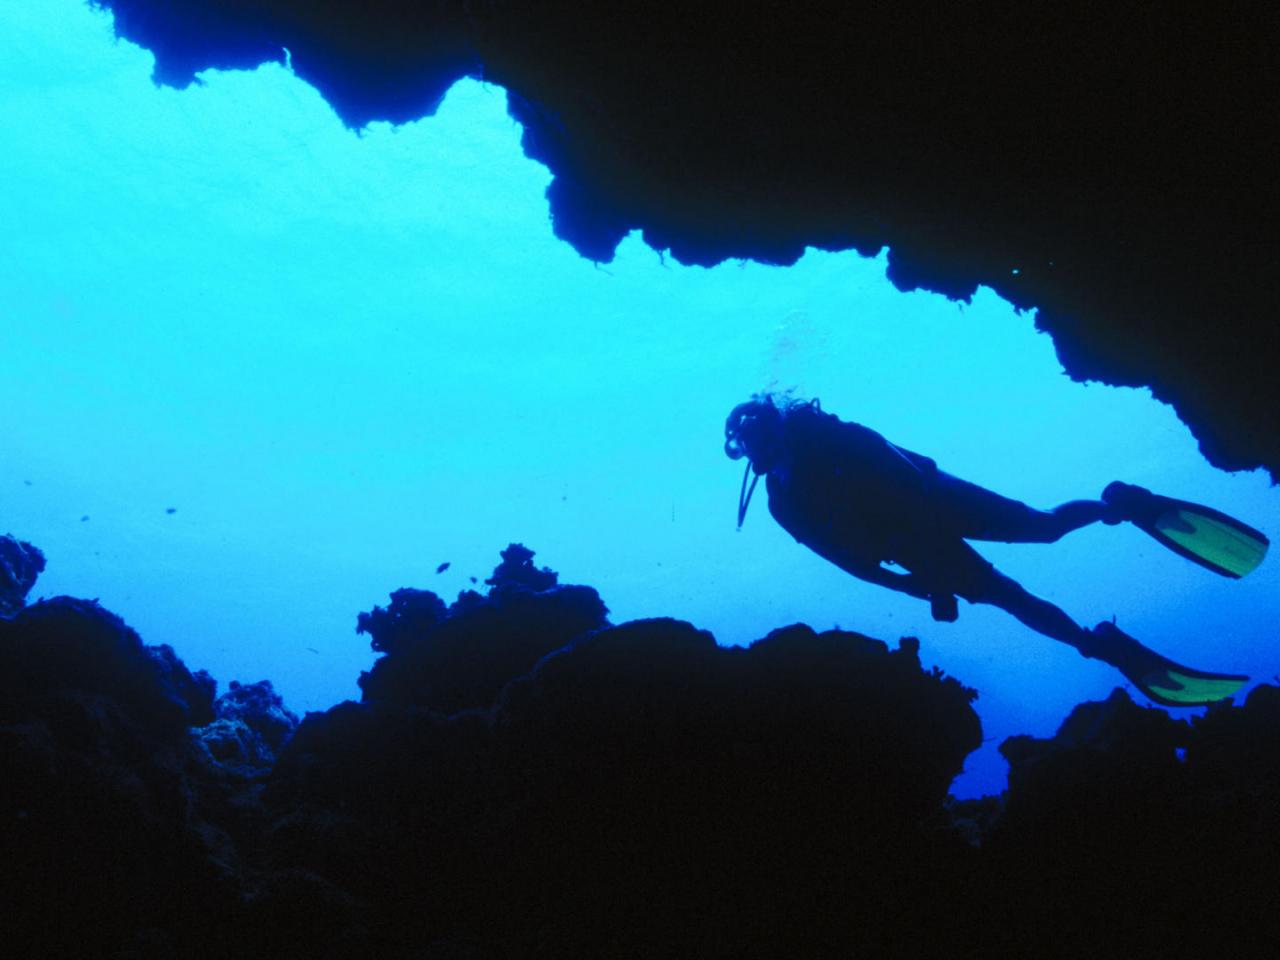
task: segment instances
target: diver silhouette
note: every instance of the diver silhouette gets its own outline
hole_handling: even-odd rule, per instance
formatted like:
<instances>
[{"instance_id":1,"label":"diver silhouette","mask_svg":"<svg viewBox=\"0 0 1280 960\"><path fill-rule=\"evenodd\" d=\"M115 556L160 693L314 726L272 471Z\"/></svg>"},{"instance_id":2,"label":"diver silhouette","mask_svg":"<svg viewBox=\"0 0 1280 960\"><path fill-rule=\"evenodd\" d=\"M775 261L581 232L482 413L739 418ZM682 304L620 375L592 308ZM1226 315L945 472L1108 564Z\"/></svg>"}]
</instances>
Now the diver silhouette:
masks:
<instances>
[{"instance_id":1,"label":"diver silhouette","mask_svg":"<svg viewBox=\"0 0 1280 960\"><path fill-rule=\"evenodd\" d=\"M733 408L725 424L725 451L731 459L748 459L739 499L738 524L741 528L756 482L765 475L770 513L796 540L853 576L930 602L935 620L954 621L958 616L957 598L999 607L1038 632L1116 667L1150 699L1171 706L1203 705L1233 695L1249 680L1246 676L1205 672L1179 665L1146 648L1109 621L1087 630L1055 605L1029 592L982 557L967 540L1049 544L1088 524L1131 522L1171 549L1224 576L1241 577L1260 564L1269 543L1262 533L1211 508L1157 495L1121 481L1109 485L1100 499L1070 501L1048 510L1038 510L942 471L931 458L896 446L875 431L822 411L817 400L805 402L762 394Z\"/></svg>"}]
</instances>

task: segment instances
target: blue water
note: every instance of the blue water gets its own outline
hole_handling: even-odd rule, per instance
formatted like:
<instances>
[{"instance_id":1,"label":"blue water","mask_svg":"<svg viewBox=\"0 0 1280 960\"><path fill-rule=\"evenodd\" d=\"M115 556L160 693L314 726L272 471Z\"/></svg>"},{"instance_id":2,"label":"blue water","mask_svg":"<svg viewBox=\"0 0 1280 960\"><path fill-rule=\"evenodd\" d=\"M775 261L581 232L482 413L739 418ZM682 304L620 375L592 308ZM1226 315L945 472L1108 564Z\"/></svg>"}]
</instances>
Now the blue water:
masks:
<instances>
[{"instance_id":1,"label":"blue water","mask_svg":"<svg viewBox=\"0 0 1280 960\"><path fill-rule=\"evenodd\" d=\"M926 604L855 581L797 545L773 523L760 497L740 534L733 528L740 469L720 451L726 411L757 389L792 387L962 476L1041 506L1096 494L1116 477L1221 507L1280 537L1280 495L1261 473L1229 475L1209 467L1172 411L1143 392L1072 383L1032 321L984 289L968 305L892 289L883 260L811 251L790 269L731 262L711 270L681 267L629 237L608 266L585 261L552 236L544 195L550 174L523 155L500 88L469 81L455 86L435 117L397 128L344 129L319 96L282 67L209 75L185 92L154 87L149 53L113 39L109 18L76 0L0 4L0 408L0 529L38 544L50 560L36 593L97 597L154 643L170 642L187 662L226 681L271 678L294 710L317 710L358 694L355 678L373 660L354 618L399 586L430 587L448 598L490 572L508 541L523 541L568 581L597 586L615 619L677 615L736 645L794 621L922 640L921 657L976 687L987 740L953 788L961 797L1001 789L1005 768L994 747L1010 733L1050 734L1077 701L1105 696L1123 677L1027 630L996 609L963 605L958 624L934 624ZM1175 660L1270 679L1280 672L1280 557L1239 583L1218 579L1126 527L1094 527L1051 546L979 545L996 565L1088 625L1107 617Z\"/></svg>"}]
</instances>

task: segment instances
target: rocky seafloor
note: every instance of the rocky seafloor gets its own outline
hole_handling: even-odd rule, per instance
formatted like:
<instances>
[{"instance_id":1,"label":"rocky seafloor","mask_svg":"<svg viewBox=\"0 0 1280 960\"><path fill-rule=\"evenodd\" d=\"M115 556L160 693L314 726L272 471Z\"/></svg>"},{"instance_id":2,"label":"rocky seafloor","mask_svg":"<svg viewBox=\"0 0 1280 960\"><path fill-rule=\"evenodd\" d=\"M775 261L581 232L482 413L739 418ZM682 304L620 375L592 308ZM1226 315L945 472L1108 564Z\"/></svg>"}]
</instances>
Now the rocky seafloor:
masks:
<instances>
[{"instance_id":1,"label":"rocky seafloor","mask_svg":"<svg viewBox=\"0 0 1280 960\"><path fill-rule=\"evenodd\" d=\"M92 601L63 597L24 603L44 561L35 546L0 538L0 816L4 861L0 930L9 956L494 958L501 957L795 957L1200 956L1272 943L1280 895L1280 688L1258 686L1242 705L1223 704L1187 721L1133 703L1123 691L1076 708L1052 739L1010 738L1001 747L1012 768L1004 795L956 803L947 788L982 737L972 689L920 663L915 639L891 646L856 633L789 625L744 648L723 647L691 624L666 618L610 624L602 598L589 586L563 585L521 545L510 545L483 592L465 591L450 605L429 590L401 589L356 622L381 657L360 680L361 698L297 720L266 680L218 689L209 674L188 669L170 646L149 646L118 617Z\"/></svg>"}]
</instances>

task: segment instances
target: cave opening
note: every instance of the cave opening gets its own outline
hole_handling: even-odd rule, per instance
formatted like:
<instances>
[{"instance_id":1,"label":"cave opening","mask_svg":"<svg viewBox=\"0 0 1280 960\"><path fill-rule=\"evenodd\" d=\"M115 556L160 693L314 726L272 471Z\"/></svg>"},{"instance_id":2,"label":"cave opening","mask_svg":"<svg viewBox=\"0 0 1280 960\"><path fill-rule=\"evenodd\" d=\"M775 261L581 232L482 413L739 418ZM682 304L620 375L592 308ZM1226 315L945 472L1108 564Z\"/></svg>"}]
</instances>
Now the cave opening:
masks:
<instances>
[{"instance_id":1,"label":"cave opening","mask_svg":"<svg viewBox=\"0 0 1280 960\"><path fill-rule=\"evenodd\" d=\"M567 582L596 586L615 620L678 616L736 645L796 621L921 640L921 656L978 689L987 742L954 788L962 796L998 791L1004 770L994 746L1009 733L1050 734L1076 702L1103 697L1119 677L986 608L965 607L956 625L933 624L926 606L852 580L799 548L759 510L738 534L732 520L738 472L719 449L727 409L757 389L791 389L936 459L948 470L1039 506L1094 495L1117 477L1263 519L1276 513L1276 494L1263 474L1226 475L1204 463L1188 430L1146 392L1072 383L1032 321L984 288L968 303L897 291L885 278L886 258L811 250L791 268L733 261L708 269L679 266L630 236L609 265L590 264L552 235L544 195L550 175L524 155L501 88L469 80L456 84L434 117L396 127L377 123L354 136L316 93L280 66L204 75L199 86L180 91L152 86L148 53L111 37L110 18L74 0L6 10L0 191L10 250L0 274L1 393L7 434L0 472L8 527L51 557L39 593L97 596L154 643L164 642L223 682L270 677L295 711L322 709L348 696L373 654L350 632L356 615L403 585L453 594L490 570L503 544L524 541ZM983 546L995 564L1087 623L1111 617L1173 657L1270 678L1267 626L1280 616L1280 578L1273 563L1243 583L1214 580L1125 530L1086 529L1051 547Z\"/></svg>"}]
</instances>

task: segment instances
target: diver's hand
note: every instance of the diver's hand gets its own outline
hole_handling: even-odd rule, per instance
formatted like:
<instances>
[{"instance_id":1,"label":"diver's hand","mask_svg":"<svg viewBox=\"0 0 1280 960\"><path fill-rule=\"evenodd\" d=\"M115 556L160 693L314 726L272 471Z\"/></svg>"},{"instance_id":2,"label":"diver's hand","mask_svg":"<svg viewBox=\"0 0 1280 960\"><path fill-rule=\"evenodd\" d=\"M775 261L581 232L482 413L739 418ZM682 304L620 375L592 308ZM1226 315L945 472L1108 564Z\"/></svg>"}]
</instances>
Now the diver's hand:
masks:
<instances>
[{"instance_id":1,"label":"diver's hand","mask_svg":"<svg viewBox=\"0 0 1280 960\"><path fill-rule=\"evenodd\" d=\"M934 620L938 622L955 622L958 618L958 605L956 597L950 594L935 593L930 596L931 614Z\"/></svg>"},{"instance_id":2,"label":"diver's hand","mask_svg":"<svg viewBox=\"0 0 1280 960\"><path fill-rule=\"evenodd\" d=\"M869 563L851 572L863 579L919 599L930 599L931 591L922 579L911 573L901 573L887 569L879 563Z\"/></svg>"},{"instance_id":3,"label":"diver's hand","mask_svg":"<svg viewBox=\"0 0 1280 960\"><path fill-rule=\"evenodd\" d=\"M816 553L852 575L864 581L900 592L921 600L929 600L933 593L926 582L912 573L901 573L886 569L873 553L859 551L851 545L835 546L824 539L812 539L797 537L798 541L806 545Z\"/></svg>"}]
</instances>

